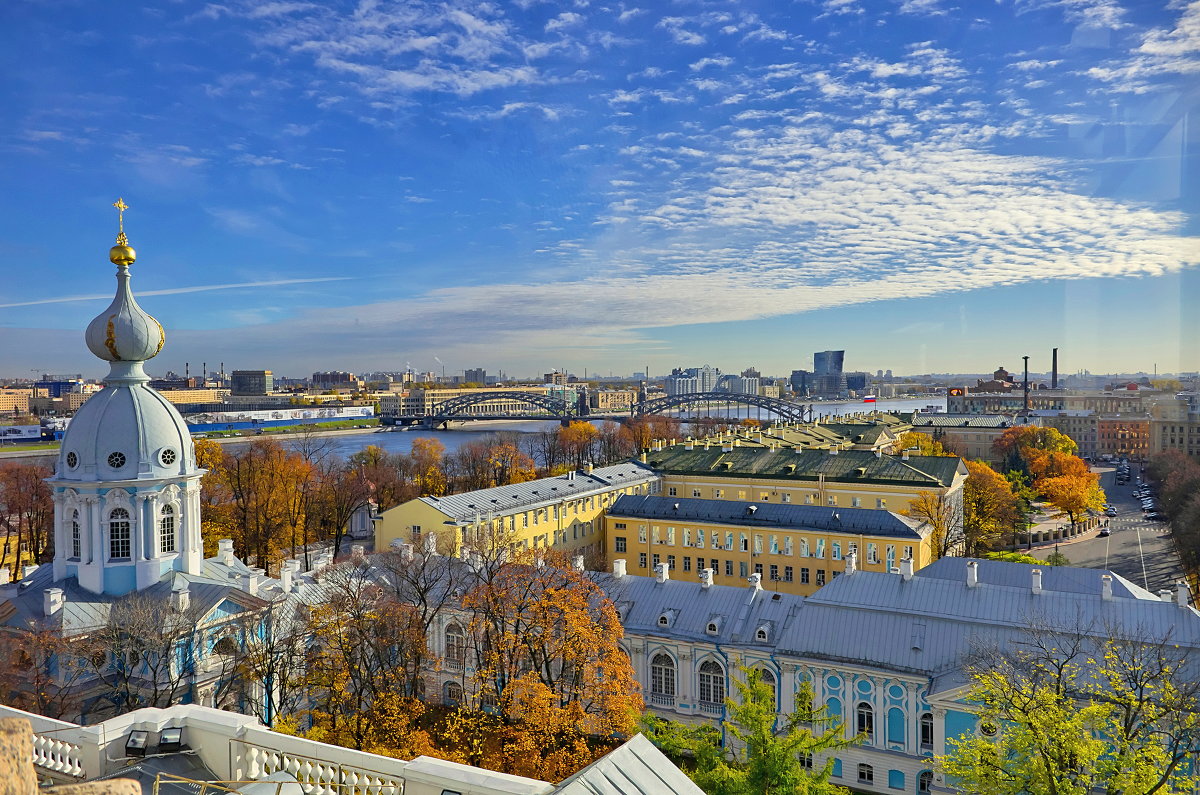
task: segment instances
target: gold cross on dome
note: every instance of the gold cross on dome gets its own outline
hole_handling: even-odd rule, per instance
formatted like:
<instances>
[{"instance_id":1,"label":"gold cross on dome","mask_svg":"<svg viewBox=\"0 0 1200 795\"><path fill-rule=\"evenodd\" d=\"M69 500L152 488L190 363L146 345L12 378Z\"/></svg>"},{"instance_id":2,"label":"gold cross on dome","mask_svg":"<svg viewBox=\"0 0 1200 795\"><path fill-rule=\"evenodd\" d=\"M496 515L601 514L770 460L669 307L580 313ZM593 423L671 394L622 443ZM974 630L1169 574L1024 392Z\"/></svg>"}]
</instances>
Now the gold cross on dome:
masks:
<instances>
[{"instance_id":1,"label":"gold cross on dome","mask_svg":"<svg viewBox=\"0 0 1200 795\"><path fill-rule=\"evenodd\" d=\"M123 212L130 208L123 202L123 198L119 197L117 202L113 203L113 206L119 210L119 232L123 232Z\"/></svg>"}]
</instances>

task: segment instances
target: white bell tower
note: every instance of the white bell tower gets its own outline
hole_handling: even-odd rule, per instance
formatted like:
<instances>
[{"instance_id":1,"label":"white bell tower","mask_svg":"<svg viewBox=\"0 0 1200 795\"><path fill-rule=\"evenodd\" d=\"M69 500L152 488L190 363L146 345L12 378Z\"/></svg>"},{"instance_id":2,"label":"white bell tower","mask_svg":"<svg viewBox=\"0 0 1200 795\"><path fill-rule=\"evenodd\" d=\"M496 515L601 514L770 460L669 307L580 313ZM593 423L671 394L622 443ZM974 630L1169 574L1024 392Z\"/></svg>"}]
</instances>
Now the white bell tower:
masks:
<instances>
[{"instance_id":1,"label":"white bell tower","mask_svg":"<svg viewBox=\"0 0 1200 795\"><path fill-rule=\"evenodd\" d=\"M200 480L205 471L197 467L193 442L179 410L149 386L142 363L158 354L166 338L161 325L138 305L130 289L129 267L137 257L123 230L124 201L118 199L119 232L109 260L117 266L117 290L111 305L88 325L85 341L93 354L111 364L104 388L86 401L71 420L63 439L55 474L48 481L54 491L55 535L54 581L76 577L80 586L95 593L121 595L152 586L172 569L198 575L204 558L200 528Z\"/></svg>"}]
</instances>

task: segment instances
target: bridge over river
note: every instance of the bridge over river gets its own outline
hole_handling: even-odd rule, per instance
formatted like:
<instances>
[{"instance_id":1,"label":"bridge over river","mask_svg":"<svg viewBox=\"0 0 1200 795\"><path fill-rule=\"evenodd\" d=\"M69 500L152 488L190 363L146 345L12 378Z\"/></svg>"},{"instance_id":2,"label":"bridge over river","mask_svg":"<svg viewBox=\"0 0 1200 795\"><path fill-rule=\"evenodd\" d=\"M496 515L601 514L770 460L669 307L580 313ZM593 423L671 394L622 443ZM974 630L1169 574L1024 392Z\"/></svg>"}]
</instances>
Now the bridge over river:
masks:
<instances>
[{"instance_id":1,"label":"bridge over river","mask_svg":"<svg viewBox=\"0 0 1200 795\"><path fill-rule=\"evenodd\" d=\"M505 391L481 391L460 395L436 404L431 412L422 414L382 415L383 424L407 426L422 425L428 428L443 427L452 422L490 420L558 420L565 424L577 420L611 419L619 421L641 416L666 414L670 412L719 408L726 411L733 407L735 418L746 417L800 422L812 420L813 406L758 395L723 392L700 392L679 394L639 401L623 412L592 412L587 407L546 394ZM498 411L493 408L497 401L524 404L529 410Z\"/></svg>"}]
</instances>

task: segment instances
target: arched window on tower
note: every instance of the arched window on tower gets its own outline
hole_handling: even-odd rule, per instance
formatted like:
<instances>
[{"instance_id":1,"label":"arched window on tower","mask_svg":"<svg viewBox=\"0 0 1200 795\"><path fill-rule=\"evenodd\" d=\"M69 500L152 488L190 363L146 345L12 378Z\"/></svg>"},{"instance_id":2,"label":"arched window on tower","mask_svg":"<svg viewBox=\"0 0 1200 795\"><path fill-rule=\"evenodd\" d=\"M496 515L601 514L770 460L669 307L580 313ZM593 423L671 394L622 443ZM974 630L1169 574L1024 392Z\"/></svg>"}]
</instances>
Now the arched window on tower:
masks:
<instances>
[{"instance_id":1,"label":"arched window on tower","mask_svg":"<svg viewBox=\"0 0 1200 795\"><path fill-rule=\"evenodd\" d=\"M71 557L77 559L81 558L81 529L79 521L79 510L74 510L72 514L71 525Z\"/></svg>"},{"instance_id":2,"label":"arched window on tower","mask_svg":"<svg viewBox=\"0 0 1200 795\"><path fill-rule=\"evenodd\" d=\"M161 509L160 530L160 549L162 553L173 553L177 551L176 546L176 523L175 510L172 505L166 505Z\"/></svg>"},{"instance_id":3,"label":"arched window on tower","mask_svg":"<svg viewBox=\"0 0 1200 795\"><path fill-rule=\"evenodd\" d=\"M114 559L129 558L131 554L131 528L129 512L123 508L116 508L109 513L109 541L110 549L109 558Z\"/></svg>"}]
</instances>

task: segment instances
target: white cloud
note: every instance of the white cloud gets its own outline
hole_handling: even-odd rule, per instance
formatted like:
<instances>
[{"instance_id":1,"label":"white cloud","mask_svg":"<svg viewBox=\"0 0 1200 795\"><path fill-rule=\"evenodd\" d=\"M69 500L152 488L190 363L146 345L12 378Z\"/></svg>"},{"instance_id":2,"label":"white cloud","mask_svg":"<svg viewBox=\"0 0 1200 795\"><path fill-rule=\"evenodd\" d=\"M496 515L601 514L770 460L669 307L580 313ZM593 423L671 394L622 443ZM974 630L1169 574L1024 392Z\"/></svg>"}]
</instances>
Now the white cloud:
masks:
<instances>
[{"instance_id":1,"label":"white cloud","mask_svg":"<svg viewBox=\"0 0 1200 795\"><path fill-rule=\"evenodd\" d=\"M208 285L191 286L151 290L135 290L137 296L147 296L174 295L224 290L274 287L325 282L349 280L353 277L324 277L320 278L284 279ZM112 299L112 294L102 294L67 296L0 304L0 308L7 308L108 299Z\"/></svg>"},{"instance_id":2,"label":"white cloud","mask_svg":"<svg viewBox=\"0 0 1200 795\"><path fill-rule=\"evenodd\" d=\"M657 23L655 27L665 30L676 43L694 46L703 44L707 41L704 36L686 28L687 20L680 17L665 17Z\"/></svg>"},{"instance_id":3,"label":"white cloud","mask_svg":"<svg viewBox=\"0 0 1200 795\"><path fill-rule=\"evenodd\" d=\"M547 22L544 28L544 32L552 32L561 31L582 25L584 21L584 17L578 13L570 12L564 12Z\"/></svg>"},{"instance_id":4,"label":"white cloud","mask_svg":"<svg viewBox=\"0 0 1200 795\"><path fill-rule=\"evenodd\" d=\"M691 64L689 68L693 71L699 71L711 66L724 68L730 66L734 62L732 58L728 56L713 56L703 58Z\"/></svg>"}]
</instances>

